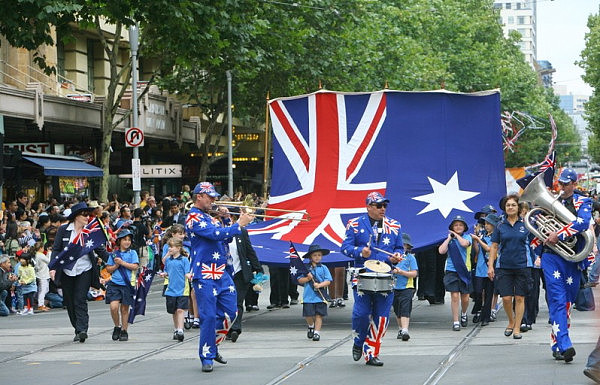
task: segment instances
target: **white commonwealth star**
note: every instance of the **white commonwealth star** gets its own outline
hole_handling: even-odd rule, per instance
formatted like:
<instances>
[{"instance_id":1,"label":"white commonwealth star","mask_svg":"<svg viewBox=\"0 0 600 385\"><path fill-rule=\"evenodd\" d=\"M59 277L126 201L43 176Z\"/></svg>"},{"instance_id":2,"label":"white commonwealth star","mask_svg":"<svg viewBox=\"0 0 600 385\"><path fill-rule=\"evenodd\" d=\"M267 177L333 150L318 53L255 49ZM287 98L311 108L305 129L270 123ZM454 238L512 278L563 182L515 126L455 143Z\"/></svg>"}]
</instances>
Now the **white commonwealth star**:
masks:
<instances>
[{"instance_id":1,"label":"white commonwealth star","mask_svg":"<svg viewBox=\"0 0 600 385\"><path fill-rule=\"evenodd\" d=\"M150 274L146 276L145 279L146 281L150 281L152 279L152 275Z\"/></svg>"},{"instance_id":2,"label":"white commonwealth star","mask_svg":"<svg viewBox=\"0 0 600 385\"><path fill-rule=\"evenodd\" d=\"M384 237L382 241L384 244L385 245L389 245L390 241L390 240L387 236L385 237Z\"/></svg>"},{"instance_id":3,"label":"white commonwealth star","mask_svg":"<svg viewBox=\"0 0 600 385\"><path fill-rule=\"evenodd\" d=\"M201 221L199 224L200 228L205 228L207 225L208 224L204 221Z\"/></svg>"},{"instance_id":4,"label":"white commonwealth star","mask_svg":"<svg viewBox=\"0 0 600 385\"><path fill-rule=\"evenodd\" d=\"M584 219L580 217L579 216L576 220L578 224L579 223L580 224L584 222Z\"/></svg>"},{"instance_id":5,"label":"white commonwealth star","mask_svg":"<svg viewBox=\"0 0 600 385\"><path fill-rule=\"evenodd\" d=\"M220 256L219 252L216 251L212 254L213 258L213 259L218 260Z\"/></svg>"},{"instance_id":6,"label":"white commonwealth star","mask_svg":"<svg viewBox=\"0 0 600 385\"><path fill-rule=\"evenodd\" d=\"M362 297L364 294L365 293L361 291L357 291L357 295L360 297Z\"/></svg>"},{"instance_id":7,"label":"white commonwealth star","mask_svg":"<svg viewBox=\"0 0 600 385\"><path fill-rule=\"evenodd\" d=\"M568 285L572 285L573 283L573 279L572 277L568 277L566 280L566 282Z\"/></svg>"},{"instance_id":8,"label":"white commonwealth star","mask_svg":"<svg viewBox=\"0 0 600 385\"><path fill-rule=\"evenodd\" d=\"M200 284L198 284L198 289L202 289L202 285Z\"/></svg>"},{"instance_id":9,"label":"white commonwealth star","mask_svg":"<svg viewBox=\"0 0 600 385\"><path fill-rule=\"evenodd\" d=\"M557 335L558 332L560 332L559 324L558 324L555 322L553 322L552 326L552 330L554 335Z\"/></svg>"},{"instance_id":10,"label":"white commonwealth star","mask_svg":"<svg viewBox=\"0 0 600 385\"><path fill-rule=\"evenodd\" d=\"M229 288L229 290L231 293L235 292L235 287L232 285L230 285Z\"/></svg>"},{"instance_id":11,"label":"white commonwealth star","mask_svg":"<svg viewBox=\"0 0 600 385\"><path fill-rule=\"evenodd\" d=\"M480 194L479 192L460 190L458 178L458 173L457 170L447 183L443 184L437 181L432 178L428 177L429 182L433 190L433 193L423 195L414 197L412 199L428 203L426 207L417 214L418 215L432 211L439 210L443 217L447 218L451 211L455 209L468 212L473 212L470 208L464 204L464 201L474 197Z\"/></svg>"},{"instance_id":12,"label":"white commonwealth star","mask_svg":"<svg viewBox=\"0 0 600 385\"><path fill-rule=\"evenodd\" d=\"M93 240L89 240L86 242L86 246L84 247L88 248L92 248L94 244Z\"/></svg>"},{"instance_id":13,"label":"white commonwealth star","mask_svg":"<svg viewBox=\"0 0 600 385\"><path fill-rule=\"evenodd\" d=\"M297 274L297 268L293 266L291 266L290 269L290 274L294 276L298 275Z\"/></svg>"},{"instance_id":14,"label":"white commonwealth star","mask_svg":"<svg viewBox=\"0 0 600 385\"><path fill-rule=\"evenodd\" d=\"M213 295L216 296L218 295L218 293L216 289L217 288L213 288Z\"/></svg>"},{"instance_id":15,"label":"white commonwealth star","mask_svg":"<svg viewBox=\"0 0 600 385\"><path fill-rule=\"evenodd\" d=\"M202 348L202 355L205 357L207 357L208 354L210 354L210 346L207 345L207 343L205 343Z\"/></svg>"},{"instance_id":16,"label":"white commonwealth star","mask_svg":"<svg viewBox=\"0 0 600 385\"><path fill-rule=\"evenodd\" d=\"M559 279L561 276L560 272L558 271L554 271L553 276L555 279Z\"/></svg>"},{"instance_id":17,"label":"white commonwealth star","mask_svg":"<svg viewBox=\"0 0 600 385\"><path fill-rule=\"evenodd\" d=\"M217 230L215 233L217 236L220 235L220 231Z\"/></svg>"}]
</instances>

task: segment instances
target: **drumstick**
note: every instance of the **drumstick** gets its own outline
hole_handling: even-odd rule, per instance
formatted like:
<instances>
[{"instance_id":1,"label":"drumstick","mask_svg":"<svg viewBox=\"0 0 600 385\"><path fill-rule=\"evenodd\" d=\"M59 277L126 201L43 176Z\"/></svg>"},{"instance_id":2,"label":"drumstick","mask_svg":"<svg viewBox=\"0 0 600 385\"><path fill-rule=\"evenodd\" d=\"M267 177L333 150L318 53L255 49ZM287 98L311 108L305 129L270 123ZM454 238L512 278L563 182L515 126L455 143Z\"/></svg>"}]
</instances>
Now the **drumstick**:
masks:
<instances>
[{"instance_id":1,"label":"drumstick","mask_svg":"<svg viewBox=\"0 0 600 385\"><path fill-rule=\"evenodd\" d=\"M371 248L377 251L385 254L389 256L396 257L396 255L395 254L379 248L374 246L371 246Z\"/></svg>"}]
</instances>

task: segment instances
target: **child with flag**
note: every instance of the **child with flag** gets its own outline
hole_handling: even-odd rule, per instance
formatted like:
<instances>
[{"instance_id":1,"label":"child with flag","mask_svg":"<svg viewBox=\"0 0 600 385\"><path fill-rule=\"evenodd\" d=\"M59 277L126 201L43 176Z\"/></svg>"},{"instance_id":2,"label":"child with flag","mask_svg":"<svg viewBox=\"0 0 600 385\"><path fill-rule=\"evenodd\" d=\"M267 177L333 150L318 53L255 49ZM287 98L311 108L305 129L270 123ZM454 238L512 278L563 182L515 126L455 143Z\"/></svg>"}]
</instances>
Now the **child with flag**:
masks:
<instances>
[{"instance_id":1,"label":"child with flag","mask_svg":"<svg viewBox=\"0 0 600 385\"><path fill-rule=\"evenodd\" d=\"M188 299L190 291L190 287L188 281L192 276L190 272L190 261L188 252L184 249L182 240L176 237L171 237L167 243L168 251L163 255L164 265L164 271L163 275L169 278L167 287L165 291L166 303L167 312L173 316L174 328L173 339L182 342L184 338L183 326L184 320L184 311L188 309L189 305Z\"/></svg>"},{"instance_id":2,"label":"child with flag","mask_svg":"<svg viewBox=\"0 0 600 385\"><path fill-rule=\"evenodd\" d=\"M112 276L106 290L106 303L110 305L110 313L115 326L112 335L112 340L127 341L129 336L127 331L130 306L134 306L134 301L133 297L136 278L136 272L139 267L139 258L136 251L131 249L132 239L132 233L127 229L119 232L116 241L118 250L111 254L106 265L106 269Z\"/></svg>"},{"instance_id":3,"label":"child with flag","mask_svg":"<svg viewBox=\"0 0 600 385\"><path fill-rule=\"evenodd\" d=\"M466 220L462 216L458 215L452 220L449 226L449 232L447 237L437 250L441 254L449 253L446 262L446 272L444 276L444 285L447 291L451 292L451 305L453 320L452 330L456 331L460 331L461 327L466 327L468 323L467 312L472 284L471 281L471 261L469 257L472 240L470 234L465 234L468 229ZM461 310L460 323L458 313L459 303L460 299Z\"/></svg>"},{"instance_id":4,"label":"child with flag","mask_svg":"<svg viewBox=\"0 0 600 385\"><path fill-rule=\"evenodd\" d=\"M306 255L310 262L309 266L305 274L300 273L297 283L304 284L303 301L303 316L306 319L308 326L307 338L317 341L320 341L320 333L323 317L327 316L327 303L320 289L325 288L330 285L332 278L328 268L320 263L323 256L329 254L330 250L321 248L318 244L311 244Z\"/></svg>"}]
</instances>

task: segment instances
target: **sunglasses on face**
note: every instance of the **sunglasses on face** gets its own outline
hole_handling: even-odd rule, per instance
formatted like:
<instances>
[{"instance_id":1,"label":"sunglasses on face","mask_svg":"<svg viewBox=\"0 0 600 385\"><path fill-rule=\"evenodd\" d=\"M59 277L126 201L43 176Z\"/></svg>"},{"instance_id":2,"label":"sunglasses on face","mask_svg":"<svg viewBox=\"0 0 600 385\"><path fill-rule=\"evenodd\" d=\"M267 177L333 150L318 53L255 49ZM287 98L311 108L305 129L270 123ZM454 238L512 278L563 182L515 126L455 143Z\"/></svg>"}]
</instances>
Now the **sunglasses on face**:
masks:
<instances>
[{"instance_id":1,"label":"sunglasses on face","mask_svg":"<svg viewBox=\"0 0 600 385\"><path fill-rule=\"evenodd\" d=\"M371 204L372 207L376 207L377 209L386 208L387 208L388 203L375 203Z\"/></svg>"}]
</instances>

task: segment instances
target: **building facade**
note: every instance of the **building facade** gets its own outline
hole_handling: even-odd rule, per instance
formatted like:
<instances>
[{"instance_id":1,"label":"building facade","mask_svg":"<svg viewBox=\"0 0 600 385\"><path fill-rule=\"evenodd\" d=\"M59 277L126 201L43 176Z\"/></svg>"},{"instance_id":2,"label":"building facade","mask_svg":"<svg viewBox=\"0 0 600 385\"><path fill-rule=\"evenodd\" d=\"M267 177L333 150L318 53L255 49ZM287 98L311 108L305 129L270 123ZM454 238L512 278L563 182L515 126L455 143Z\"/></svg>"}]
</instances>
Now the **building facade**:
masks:
<instances>
[{"instance_id":1,"label":"building facade","mask_svg":"<svg viewBox=\"0 0 600 385\"><path fill-rule=\"evenodd\" d=\"M536 21L537 15L536 0L527 0L525 1L494 1L494 7L500 10L500 22L503 27L504 34L508 37L511 31L516 31L520 33L521 37L519 44L521 51L525 56L526 61L535 69L537 58L537 32Z\"/></svg>"}]
</instances>

